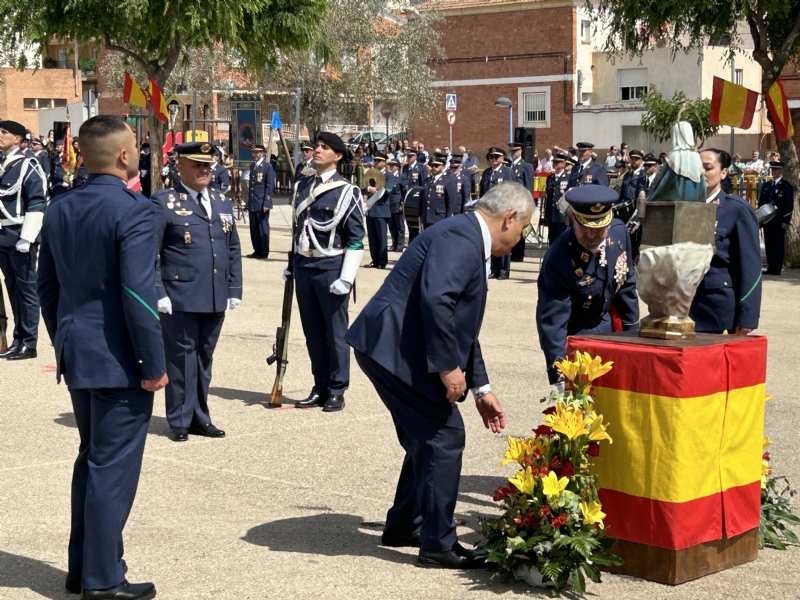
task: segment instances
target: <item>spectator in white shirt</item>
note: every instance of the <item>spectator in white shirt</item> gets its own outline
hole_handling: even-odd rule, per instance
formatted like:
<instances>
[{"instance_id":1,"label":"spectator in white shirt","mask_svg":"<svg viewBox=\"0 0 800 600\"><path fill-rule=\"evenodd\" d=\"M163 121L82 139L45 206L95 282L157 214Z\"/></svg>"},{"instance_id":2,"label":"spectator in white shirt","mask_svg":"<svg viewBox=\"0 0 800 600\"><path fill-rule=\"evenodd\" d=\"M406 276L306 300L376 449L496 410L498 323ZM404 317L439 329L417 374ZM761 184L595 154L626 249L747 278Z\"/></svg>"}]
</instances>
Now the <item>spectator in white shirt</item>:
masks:
<instances>
[{"instance_id":1,"label":"spectator in white shirt","mask_svg":"<svg viewBox=\"0 0 800 600\"><path fill-rule=\"evenodd\" d=\"M553 154L550 148L545 150L545 155L540 159L539 166L539 170L543 172L550 172L554 171L553 163L552 158Z\"/></svg>"},{"instance_id":2,"label":"spectator in white shirt","mask_svg":"<svg viewBox=\"0 0 800 600\"><path fill-rule=\"evenodd\" d=\"M764 166L764 161L759 158L760 154L759 151L753 151L752 160L746 163L744 171L746 175L747 174L758 175L763 170Z\"/></svg>"},{"instance_id":3,"label":"spectator in white shirt","mask_svg":"<svg viewBox=\"0 0 800 600\"><path fill-rule=\"evenodd\" d=\"M608 169L612 169L616 168L616 163L618 159L617 153L617 149L615 146L611 146L607 152L607 156L605 160L605 167Z\"/></svg>"}]
</instances>

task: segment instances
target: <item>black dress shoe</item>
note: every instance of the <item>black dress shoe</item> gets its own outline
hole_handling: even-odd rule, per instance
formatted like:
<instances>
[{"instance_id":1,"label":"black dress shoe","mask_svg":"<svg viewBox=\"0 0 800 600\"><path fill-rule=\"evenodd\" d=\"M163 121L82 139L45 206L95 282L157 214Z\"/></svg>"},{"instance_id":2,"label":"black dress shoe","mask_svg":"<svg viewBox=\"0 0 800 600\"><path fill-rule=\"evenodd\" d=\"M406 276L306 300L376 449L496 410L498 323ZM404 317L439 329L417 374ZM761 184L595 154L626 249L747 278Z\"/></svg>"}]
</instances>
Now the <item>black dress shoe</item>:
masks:
<instances>
[{"instance_id":1,"label":"black dress shoe","mask_svg":"<svg viewBox=\"0 0 800 600\"><path fill-rule=\"evenodd\" d=\"M501 273L495 278L498 280L508 280L509 278L509 274L505 273L506 274Z\"/></svg>"},{"instance_id":2,"label":"black dress shoe","mask_svg":"<svg viewBox=\"0 0 800 600\"><path fill-rule=\"evenodd\" d=\"M489 553L484 550L467 550L457 543L452 550L444 552L430 552L420 549L419 555L416 562L417 566L425 568L473 569L482 568L486 566L485 560Z\"/></svg>"},{"instance_id":3,"label":"black dress shoe","mask_svg":"<svg viewBox=\"0 0 800 600\"><path fill-rule=\"evenodd\" d=\"M388 547L420 547L420 538L419 533L409 536L402 536L392 535L384 532L381 537L381 545Z\"/></svg>"},{"instance_id":4,"label":"black dress shoe","mask_svg":"<svg viewBox=\"0 0 800 600\"><path fill-rule=\"evenodd\" d=\"M131 584L125 580L117 586L106 590L83 590L80 600L150 600L156 596L156 589L153 583Z\"/></svg>"},{"instance_id":5,"label":"black dress shoe","mask_svg":"<svg viewBox=\"0 0 800 600\"><path fill-rule=\"evenodd\" d=\"M331 395L325 403L323 407L323 412L334 412L343 410L345 406L345 400L343 395Z\"/></svg>"},{"instance_id":6,"label":"black dress shoe","mask_svg":"<svg viewBox=\"0 0 800 600\"><path fill-rule=\"evenodd\" d=\"M488 277L488 279L496 279L498 278L498 274L494 272L492 272Z\"/></svg>"},{"instance_id":7,"label":"black dress shoe","mask_svg":"<svg viewBox=\"0 0 800 600\"><path fill-rule=\"evenodd\" d=\"M225 437L226 433L209 422L207 425L194 425L188 428L188 433L192 435L197 435L206 437L217 438Z\"/></svg>"},{"instance_id":8,"label":"black dress shoe","mask_svg":"<svg viewBox=\"0 0 800 600\"><path fill-rule=\"evenodd\" d=\"M323 406L326 403L327 397L324 397L316 393L312 392L307 398L296 403L295 406L297 408L315 408Z\"/></svg>"},{"instance_id":9,"label":"black dress shoe","mask_svg":"<svg viewBox=\"0 0 800 600\"><path fill-rule=\"evenodd\" d=\"M17 352L20 348L20 343L15 341L12 345L7 348L4 352L0 353L0 358L6 358L11 355Z\"/></svg>"},{"instance_id":10,"label":"black dress shoe","mask_svg":"<svg viewBox=\"0 0 800 600\"><path fill-rule=\"evenodd\" d=\"M173 428L170 430L169 437L172 441L179 442L183 442L188 441L188 429L182 427L180 428Z\"/></svg>"},{"instance_id":11,"label":"black dress shoe","mask_svg":"<svg viewBox=\"0 0 800 600\"><path fill-rule=\"evenodd\" d=\"M369 263L362 268L376 268L376 265L372 262Z\"/></svg>"},{"instance_id":12,"label":"black dress shoe","mask_svg":"<svg viewBox=\"0 0 800 600\"><path fill-rule=\"evenodd\" d=\"M66 576L65 583L65 588L67 592L74 594L79 594L82 588L81 583L82 575L82 571L69 571Z\"/></svg>"},{"instance_id":13,"label":"black dress shoe","mask_svg":"<svg viewBox=\"0 0 800 600\"><path fill-rule=\"evenodd\" d=\"M397 250L396 249L395 246L391 246L387 248L388 253L389 252L393 252Z\"/></svg>"},{"instance_id":14,"label":"black dress shoe","mask_svg":"<svg viewBox=\"0 0 800 600\"><path fill-rule=\"evenodd\" d=\"M22 345L12 354L5 356L6 360L12 361L21 360L32 359L37 357L37 351L26 346Z\"/></svg>"},{"instance_id":15,"label":"black dress shoe","mask_svg":"<svg viewBox=\"0 0 800 600\"><path fill-rule=\"evenodd\" d=\"M513 258L513 256L510 260L510 262L513 262L520 263L524 262L524 258Z\"/></svg>"}]
</instances>

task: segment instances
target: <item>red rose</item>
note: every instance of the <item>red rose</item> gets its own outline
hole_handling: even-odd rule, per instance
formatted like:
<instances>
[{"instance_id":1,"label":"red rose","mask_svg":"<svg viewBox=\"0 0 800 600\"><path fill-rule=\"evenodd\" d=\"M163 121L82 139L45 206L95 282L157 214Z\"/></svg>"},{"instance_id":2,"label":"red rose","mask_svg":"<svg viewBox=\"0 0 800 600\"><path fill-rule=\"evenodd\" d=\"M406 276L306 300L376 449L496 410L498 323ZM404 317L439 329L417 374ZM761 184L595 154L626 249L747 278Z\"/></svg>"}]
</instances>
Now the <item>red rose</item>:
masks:
<instances>
[{"instance_id":1,"label":"red rose","mask_svg":"<svg viewBox=\"0 0 800 600\"><path fill-rule=\"evenodd\" d=\"M507 492L506 494L506 489L502 487L498 487L495 491L494 493L493 500L496 501L501 501L506 498Z\"/></svg>"},{"instance_id":2,"label":"red rose","mask_svg":"<svg viewBox=\"0 0 800 600\"><path fill-rule=\"evenodd\" d=\"M551 512L551 511L548 505L543 505L540 510L540 514L543 516L548 516Z\"/></svg>"},{"instance_id":3,"label":"red rose","mask_svg":"<svg viewBox=\"0 0 800 600\"><path fill-rule=\"evenodd\" d=\"M574 474L574 467L569 461L565 461L561 467L555 471L559 477L566 477L571 478Z\"/></svg>"},{"instance_id":4,"label":"red rose","mask_svg":"<svg viewBox=\"0 0 800 600\"><path fill-rule=\"evenodd\" d=\"M556 412L556 407L554 406L552 406L547 408L541 413L544 415L555 414Z\"/></svg>"},{"instance_id":5,"label":"red rose","mask_svg":"<svg viewBox=\"0 0 800 600\"><path fill-rule=\"evenodd\" d=\"M544 424L540 424L537 428L532 430L537 436L552 436L553 432L552 428Z\"/></svg>"},{"instance_id":6,"label":"red rose","mask_svg":"<svg viewBox=\"0 0 800 600\"><path fill-rule=\"evenodd\" d=\"M599 456L600 450L599 442L590 442L588 446L587 454L590 456L595 457Z\"/></svg>"},{"instance_id":7,"label":"red rose","mask_svg":"<svg viewBox=\"0 0 800 600\"><path fill-rule=\"evenodd\" d=\"M544 477L548 475L550 471L550 470L547 465L543 465L540 470L540 476Z\"/></svg>"}]
</instances>

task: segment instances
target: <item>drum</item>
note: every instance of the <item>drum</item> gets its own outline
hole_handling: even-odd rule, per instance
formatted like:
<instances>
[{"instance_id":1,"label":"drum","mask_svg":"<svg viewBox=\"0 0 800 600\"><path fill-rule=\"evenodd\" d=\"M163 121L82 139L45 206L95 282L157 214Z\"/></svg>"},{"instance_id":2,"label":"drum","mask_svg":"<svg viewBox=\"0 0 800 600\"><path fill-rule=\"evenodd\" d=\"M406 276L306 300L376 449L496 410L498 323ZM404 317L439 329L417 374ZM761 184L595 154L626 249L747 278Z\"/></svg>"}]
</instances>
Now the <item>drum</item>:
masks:
<instances>
[{"instance_id":1,"label":"drum","mask_svg":"<svg viewBox=\"0 0 800 600\"><path fill-rule=\"evenodd\" d=\"M756 210L756 214L758 221L759 225L763 225L773 220L778 214L778 210L775 204L770 202L760 207Z\"/></svg>"},{"instance_id":2,"label":"drum","mask_svg":"<svg viewBox=\"0 0 800 600\"><path fill-rule=\"evenodd\" d=\"M633 216L636 210L634 200L623 200L613 205L612 210L615 218L619 219L627 225Z\"/></svg>"},{"instance_id":3,"label":"drum","mask_svg":"<svg viewBox=\"0 0 800 600\"><path fill-rule=\"evenodd\" d=\"M403 213L409 226L410 227L419 228L419 209L424 187L418 186L409 189L404 199L404 204Z\"/></svg>"}]
</instances>

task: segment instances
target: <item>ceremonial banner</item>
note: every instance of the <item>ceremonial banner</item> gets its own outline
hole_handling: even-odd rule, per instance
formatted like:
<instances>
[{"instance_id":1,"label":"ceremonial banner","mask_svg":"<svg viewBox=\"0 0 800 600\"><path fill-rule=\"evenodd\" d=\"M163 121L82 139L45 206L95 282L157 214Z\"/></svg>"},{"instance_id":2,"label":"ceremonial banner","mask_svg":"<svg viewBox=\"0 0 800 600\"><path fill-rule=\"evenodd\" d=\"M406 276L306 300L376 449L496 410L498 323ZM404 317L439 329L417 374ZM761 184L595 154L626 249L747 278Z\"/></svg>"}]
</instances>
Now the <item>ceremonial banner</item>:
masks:
<instances>
[{"instance_id":1,"label":"ceremonial banner","mask_svg":"<svg viewBox=\"0 0 800 600\"><path fill-rule=\"evenodd\" d=\"M150 77L148 91L153 109L158 119L167 124L169 120L169 115L163 95L160 89L152 77Z\"/></svg>"},{"instance_id":2,"label":"ceremonial banner","mask_svg":"<svg viewBox=\"0 0 800 600\"><path fill-rule=\"evenodd\" d=\"M138 106L143 108L147 108L147 101L144 92L135 80L130 75L126 70L124 80L123 97L123 101L127 104Z\"/></svg>"},{"instance_id":3,"label":"ceremonial banner","mask_svg":"<svg viewBox=\"0 0 800 600\"><path fill-rule=\"evenodd\" d=\"M794 134L793 124L786 95L780 77L778 77L769 90L766 96L766 100L769 111L772 118L774 129L778 140L786 140L791 138Z\"/></svg>"},{"instance_id":4,"label":"ceremonial banner","mask_svg":"<svg viewBox=\"0 0 800 600\"><path fill-rule=\"evenodd\" d=\"M257 96L233 96L230 101L232 122L230 130L231 151L235 168L244 169L248 168L253 161L252 146L262 143L261 108L261 99Z\"/></svg>"},{"instance_id":5,"label":"ceremonial banner","mask_svg":"<svg viewBox=\"0 0 800 600\"><path fill-rule=\"evenodd\" d=\"M710 117L709 122L713 125L725 125L745 129L750 129L759 95L758 93L715 76L713 80L713 86Z\"/></svg>"},{"instance_id":6,"label":"ceremonial banner","mask_svg":"<svg viewBox=\"0 0 800 600\"><path fill-rule=\"evenodd\" d=\"M759 336L701 336L695 341L668 342L622 335L568 338L568 354L579 350L615 363L595 389L596 411L604 415L614 440L594 462L600 481L600 495L610 535L618 539L677 551L710 541L736 536L759 526L761 467L764 413L767 339Z\"/></svg>"}]
</instances>

